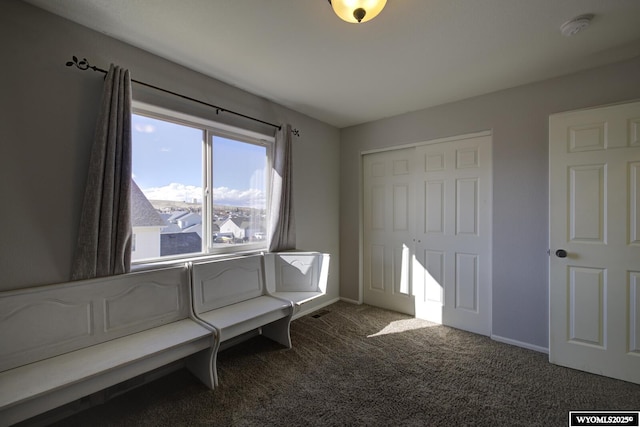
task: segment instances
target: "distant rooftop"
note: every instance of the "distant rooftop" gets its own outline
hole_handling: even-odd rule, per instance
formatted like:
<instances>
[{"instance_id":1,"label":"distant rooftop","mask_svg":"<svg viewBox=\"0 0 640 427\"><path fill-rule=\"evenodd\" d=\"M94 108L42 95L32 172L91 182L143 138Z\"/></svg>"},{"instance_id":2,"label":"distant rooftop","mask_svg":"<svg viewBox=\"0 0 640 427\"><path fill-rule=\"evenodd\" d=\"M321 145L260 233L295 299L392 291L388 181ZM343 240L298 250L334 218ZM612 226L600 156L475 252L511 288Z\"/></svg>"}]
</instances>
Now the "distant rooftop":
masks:
<instances>
[{"instance_id":1,"label":"distant rooftop","mask_svg":"<svg viewBox=\"0 0 640 427\"><path fill-rule=\"evenodd\" d=\"M194 232L186 232L188 233L183 233L161 234L161 256L175 255L180 254L193 253L202 252L202 241L199 235Z\"/></svg>"},{"instance_id":2,"label":"distant rooftop","mask_svg":"<svg viewBox=\"0 0 640 427\"><path fill-rule=\"evenodd\" d=\"M132 226L136 227L153 226L165 226L167 225L165 221L152 205L133 179L131 179L131 214Z\"/></svg>"}]
</instances>

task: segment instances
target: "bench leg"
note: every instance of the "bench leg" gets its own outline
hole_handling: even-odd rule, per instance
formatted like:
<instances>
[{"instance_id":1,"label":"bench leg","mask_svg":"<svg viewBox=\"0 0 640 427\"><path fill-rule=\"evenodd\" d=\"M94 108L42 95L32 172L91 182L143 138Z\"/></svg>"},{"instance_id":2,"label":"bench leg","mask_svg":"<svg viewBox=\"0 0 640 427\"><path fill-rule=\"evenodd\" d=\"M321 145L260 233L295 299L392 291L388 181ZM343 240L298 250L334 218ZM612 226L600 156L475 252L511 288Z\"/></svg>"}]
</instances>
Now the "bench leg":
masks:
<instances>
[{"instance_id":1,"label":"bench leg","mask_svg":"<svg viewBox=\"0 0 640 427\"><path fill-rule=\"evenodd\" d=\"M218 346L214 351L212 357L212 370L214 381L214 383L216 387L219 385L219 381L217 371L217 363Z\"/></svg>"},{"instance_id":2,"label":"bench leg","mask_svg":"<svg viewBox=\"0 0 640 427\"><path fill-rule=\"evenodd\" d=\"M212 348L211 368L215 388L219 385L219 381L217 371L217 355L220 347L221 341L221 331L219 328L215 328L216 334L215 332L214 344Z\"/></svg>"},{"instance_id":3,"label":"bench leg","mask_svg":"<svg viewBox=\"0 0 640 427\"><path fill-rule=\"evenodd\" d=\"M262 327L262 334L266 337L276 342L280 343L288 348L292 347L290 336L290 327L291 315L284 318L271 323Z\"/></svg>"},{"instance_id":4,"label":"bench leg","mask_svg":"<svg viewBox=\"0 0 640 427\"><path fill-rule=\"evenodd\" d=\"M203 350L191 356L186 359L186 368L205 385L209 388L213 390L216 385L212 367L213 353L213 349L212 348L205 350Z\"/></svg>"}]
</instances>

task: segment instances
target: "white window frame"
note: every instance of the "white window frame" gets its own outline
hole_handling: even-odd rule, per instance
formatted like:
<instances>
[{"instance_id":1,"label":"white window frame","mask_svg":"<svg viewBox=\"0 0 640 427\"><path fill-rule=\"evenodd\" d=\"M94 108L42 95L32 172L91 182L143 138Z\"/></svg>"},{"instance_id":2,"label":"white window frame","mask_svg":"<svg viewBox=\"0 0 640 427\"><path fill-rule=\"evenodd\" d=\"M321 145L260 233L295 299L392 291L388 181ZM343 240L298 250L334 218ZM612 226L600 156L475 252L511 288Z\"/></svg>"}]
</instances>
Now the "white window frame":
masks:
<instances>
[{"instance_id":1,"label":"white window frame","mask_svg":"<svg viewBox=\"0 0 640 427\"><path fill-rule=\"evenodd\" d=\"M274 135L268 135L194 116L157 106L133 100L132 105L132 114L140 115L177 124L204 130L204 140L202 146L203 175L202 230L202 251L198 253L192 253L132 261L132 267L178 261L182 262L209 256L252 252L267 251L267 239L261 242L240 244L227 247L212 247L213 239L211 228L213 214L212 187L213 189L212 140L214 136L218 136L265 147L267 156L265 181L266 187L267 206L265 208L266 217L265 226L269 225L270 199L272 176L272 167L275 139Z\"/></svg>"}]
</instances>

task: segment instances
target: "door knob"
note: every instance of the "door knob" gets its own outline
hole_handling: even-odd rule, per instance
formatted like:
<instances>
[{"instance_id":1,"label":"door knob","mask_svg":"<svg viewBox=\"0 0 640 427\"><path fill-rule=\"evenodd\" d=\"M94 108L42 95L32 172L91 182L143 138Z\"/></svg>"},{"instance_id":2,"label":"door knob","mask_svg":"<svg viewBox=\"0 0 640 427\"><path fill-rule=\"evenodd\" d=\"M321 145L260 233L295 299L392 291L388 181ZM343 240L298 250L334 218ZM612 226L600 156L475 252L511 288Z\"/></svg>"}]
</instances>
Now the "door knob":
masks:
<instances>
[{"instance_id":1,"label":"door knob","mask_svg":"<svg viewBox=\"0 0 640 427\"><path fill-rule=\"evenodd\" d=\"M556 256L560 258L566 258L568 254L567 255L567 251L563 249L558 249L555 253Z\"/></svg>"}]
</instances>

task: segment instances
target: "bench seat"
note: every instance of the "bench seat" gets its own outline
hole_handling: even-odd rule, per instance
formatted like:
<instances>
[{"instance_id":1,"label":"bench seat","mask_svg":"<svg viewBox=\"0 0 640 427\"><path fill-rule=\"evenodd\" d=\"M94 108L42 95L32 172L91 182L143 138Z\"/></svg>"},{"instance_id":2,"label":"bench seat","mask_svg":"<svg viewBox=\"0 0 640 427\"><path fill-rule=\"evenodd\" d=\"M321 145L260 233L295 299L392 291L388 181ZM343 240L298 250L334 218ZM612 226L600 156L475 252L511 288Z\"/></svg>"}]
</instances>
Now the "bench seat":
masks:
<instances>
[{"instance_id":1,"label":"bench seat","mask_svg":"<svg viewBox=\"0 0 640 427\"><path fill-rule=\"evenodd\" d=\"M196 317L211 327L218 337L213 357L213 365L214 384L218 384L216 362L221 343L248 332L256 330L261 334L289 348L291 344L289 331L291 318L293 314L293 303L267 295L264 279L263 254L255 254L246 256L191 263L191 283L193 302L193 310Z\"/></svg>"},{"instance_id":2,"label":"bench seat","mask_svg":"<svg viewBox=\"0 0 640 427\"><path fill-rule=\"evenodd\" d=\"M168 364L183 359L187 368L211 389L214 385L212 366L213 350L216 346L216 333L192 316L188 265L162 269L37 287L0 293L0 425L10 425L71 402Z\"/></svg>"},{"instance_id":3,"label":"bench seat","mask_svg":"<svg viewBox=\"0 0 640 427\"><path fill-rule=\"evenodd\" d=\"M300 312L304 304L314 300L326 294L329 269L330 254L314 252L290 251L292 252L268 253L264 254L265 260L265 276L267 292L271 296L291 301L294 306L295 313Z\"/></svg>"},{"instance_id":4,"label":"bench seat","mask_svg":"<svg viewBox=\"0 0 640 427\"><path fill-rule=\"evenodd\" d=\"M51 409L191 355L212 347L212 338L211 331L189 319L179 321L39 361L0 373L0 405L3 409L1 420L6 421L23 418L20 414L30 414L36 408L38 413Z\"/></svg>"},{"instance_id":5,"label":"bench seat","mask_svg":"<svg viewBox=\"0 0 640 427\"><path fill-rule=\"evenodd\" d=\"M219 331L220 335L220 341L222 342L261 327L267 324L288 316L291 310L291 305L289 302L267 296L261 296L206 312L199 313L199 318L205 322L216 327Z\"/></svg>"}]
</instances>

